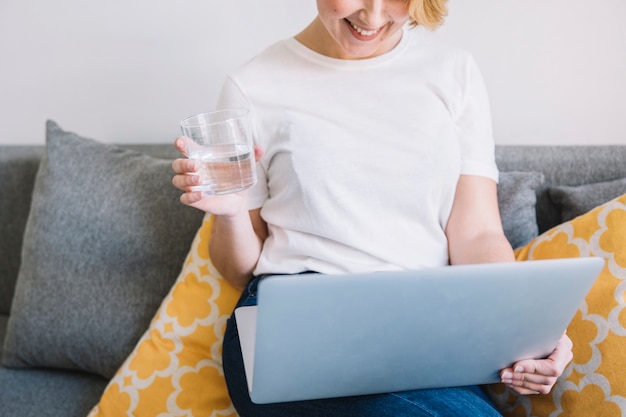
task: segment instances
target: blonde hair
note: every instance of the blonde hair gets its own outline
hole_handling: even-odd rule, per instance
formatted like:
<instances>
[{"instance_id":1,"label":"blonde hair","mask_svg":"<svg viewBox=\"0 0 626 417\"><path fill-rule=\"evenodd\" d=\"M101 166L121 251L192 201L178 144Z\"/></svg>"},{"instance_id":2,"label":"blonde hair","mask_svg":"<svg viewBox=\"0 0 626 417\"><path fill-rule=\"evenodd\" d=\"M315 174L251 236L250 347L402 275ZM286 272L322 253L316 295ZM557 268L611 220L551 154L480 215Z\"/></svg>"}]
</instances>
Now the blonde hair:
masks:
<instances>
[{"instance_id":1,"label":"blonde hair","mask_svg":"<svg viewBox=\"0 0 626 417\"><path fill-rule=\"evenodd\" d=\"M411 26L423 26L429 29L435 29L443 24L444 19L447 15L448 11L447 4L447 0L410 0L409 7L409 14L411 22Z\"/></svg>"}]
</instances>

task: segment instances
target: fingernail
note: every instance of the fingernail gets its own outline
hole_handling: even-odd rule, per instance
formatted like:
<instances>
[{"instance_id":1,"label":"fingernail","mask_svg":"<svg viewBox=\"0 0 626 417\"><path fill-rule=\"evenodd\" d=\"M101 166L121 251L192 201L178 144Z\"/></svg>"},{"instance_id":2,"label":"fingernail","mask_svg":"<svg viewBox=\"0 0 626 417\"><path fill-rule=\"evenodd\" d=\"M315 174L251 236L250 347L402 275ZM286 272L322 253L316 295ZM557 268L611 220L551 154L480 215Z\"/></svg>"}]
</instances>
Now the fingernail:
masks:
<instances>
[{"instance_id":1,"label":"fingernail","mask_svg":"<svg viewBox=\"0 0 626 417\"><path fill-rule=\"evenodd\" d=\"M505 380L511 380L513 378L513 374L509 372L504 372L502 375L502 379Z\"/></svg>"},{"instance_id":2,"label":"fingernail","mask_svg":"<svg viewBox=\"0 0 626 417\"><path fill-rule=\"evenodd\" d=\"M521 366L517 366L514 370L514 372L519 373L524 373L525 371L523 367Z\"/></svg>"}]
</instances>

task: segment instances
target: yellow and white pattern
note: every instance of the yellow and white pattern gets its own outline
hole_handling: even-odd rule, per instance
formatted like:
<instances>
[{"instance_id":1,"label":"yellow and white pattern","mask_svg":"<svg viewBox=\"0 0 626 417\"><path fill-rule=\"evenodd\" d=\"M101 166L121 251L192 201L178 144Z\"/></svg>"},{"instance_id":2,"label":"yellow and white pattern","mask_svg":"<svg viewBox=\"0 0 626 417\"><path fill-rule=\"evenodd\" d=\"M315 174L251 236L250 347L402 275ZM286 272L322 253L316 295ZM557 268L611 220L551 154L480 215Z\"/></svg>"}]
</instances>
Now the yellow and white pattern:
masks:
<instances>
[{"instance_id":1,"label":"yellow and white pattern","mask_svg":"<svg viewBox=\"0 0 626 417\"><path fill-rule=\"evenodd\" d=\"M574 344L574 358L549 395L520 396L500 385L489 386L488 392L506 416L518 417L524 416L569 417L582 416L617 417L626 416L626 211L626 194L568 222L554 228L535 239L516 253L518 260L561 258L588 256L597 256L605 259L605 267L569 326L567 331Z\"/></svg>"},{"instance_id":2,"label":"yellow and white pattern","mask_svg":"<svg viewBox=\"0 0 626 417\"><path fill-rule=\"evenodd\" d=\"M221 348L226 322L241 293L222 279L211 263L208 248L212 224L212 216L207 215L197 233L180 274L168 295L164 300L146 332L106 388L99 403L91 411L88 417L119 417L124 416L147 417L195 416L214 417L237 417L228 394L222 371Z\"/></svg>"}]
</instances>

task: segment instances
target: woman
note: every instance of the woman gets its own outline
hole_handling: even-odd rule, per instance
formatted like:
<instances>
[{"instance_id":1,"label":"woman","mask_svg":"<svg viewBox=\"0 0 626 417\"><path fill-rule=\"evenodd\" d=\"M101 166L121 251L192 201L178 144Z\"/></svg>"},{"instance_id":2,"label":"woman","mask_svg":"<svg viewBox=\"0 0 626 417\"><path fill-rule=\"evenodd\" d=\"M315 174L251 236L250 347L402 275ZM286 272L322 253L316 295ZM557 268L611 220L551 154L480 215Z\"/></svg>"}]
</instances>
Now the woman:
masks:
<instances>
[{"instance_id":1,"label":"woman","mask_svg":"<svg viewBox=\"0 0 626 417\"><path fill-rule=\"evenodd\" d=\"M184 192L181 202L216 215L210 249L214 265L231 284L245 290L239 304L255 302L255 287L263 274L297 274L310 271L329 274L405 269L458 264L514 261L513 252L503 233L497 203L497 178L489 106L483 82L474 60L463 51L434 44L424 33L406 26L438 27L446 14L446 0L317 0L318 16L297 36L276 43L226 79L220 101L220 107L248 107L253 115L256 132L259 183L243 193L210 197L190 189L200 181L194 172L199 168L193 160L179 159L174 162L174 184ZM241 416L346 416L499 415L478 387L452 388L280 404L256 405L250 402L244 377L235 319L229 319L223 349L225 374L233 403ZM571 341L564 335L549 358L522 361L501 372L502 382L522 394L548 393L571 358ZM178 138L175 145L184 154L184 138Z\"/></svg>"}]
</instances>

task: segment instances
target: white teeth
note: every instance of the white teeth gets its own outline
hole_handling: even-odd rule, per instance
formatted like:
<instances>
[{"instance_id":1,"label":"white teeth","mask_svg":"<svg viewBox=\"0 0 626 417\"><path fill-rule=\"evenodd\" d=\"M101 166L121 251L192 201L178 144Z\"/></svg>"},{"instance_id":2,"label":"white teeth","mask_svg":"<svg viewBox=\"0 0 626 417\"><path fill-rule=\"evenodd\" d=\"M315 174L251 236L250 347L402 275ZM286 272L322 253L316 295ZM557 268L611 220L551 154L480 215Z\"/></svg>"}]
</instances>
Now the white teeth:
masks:
<instances>
[{"instance_id":1,"label":"white teeth","mask_svg":"<svg viewBox=\"0 0 626 417\"><path fill-rule=\"evenodd\" d=\"M349 21L348 21L352 28L358 32L360 34L364 36L371 36L375 34L379 31L379 29L371 30L366 30L360 27Z\"/></svg>"}]
</instances>

